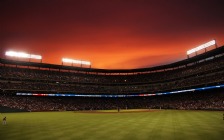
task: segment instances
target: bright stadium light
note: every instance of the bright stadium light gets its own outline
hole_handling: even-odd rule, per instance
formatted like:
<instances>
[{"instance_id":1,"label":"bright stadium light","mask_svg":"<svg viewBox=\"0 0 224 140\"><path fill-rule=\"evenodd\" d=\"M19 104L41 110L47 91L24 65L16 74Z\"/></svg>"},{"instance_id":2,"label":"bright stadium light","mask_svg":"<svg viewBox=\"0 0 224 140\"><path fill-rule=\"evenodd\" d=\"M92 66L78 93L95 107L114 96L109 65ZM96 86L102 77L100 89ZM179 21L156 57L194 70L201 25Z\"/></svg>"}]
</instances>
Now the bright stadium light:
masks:
<instances>
[{"instance_id":1,"label":"bright stadium light","mask_svg":"<svg viewBox=\"0 0 224 140\"><path fill-rule=\"evenodd\" d=\"M41 60L42 58L42 56L40 55L29 54L22 52L8 51L6 51L5 55L7 56L14 57L25 58L32 59L36 59Z\"/></svg>"},{"instance_id":2,"label":"bright stadium light","mask_svg":"<svg viewBox=\"0 0 224 140\"><path fill-rule=\"evenodd\" d=\"M35 59L42 59L42 56L38 55L34 55L32 54L31 53L30 58Z\"/></svg>"},{"instance_id":3,"label":"bright stadium light","mask_svg":"<svg viewBox=\"0 0 224 140\"><path fill-rule=\"evenodd\" d=\"M62 58L62 62L73 63L73 60L71 59L66 58Z\"/></svg>"},{"instance_id":4,"label":"bright stadium light","mask_svg":"<svg viewBox=\"0 0 224 140\"><path fill-rule=\"evenodd\" d=\"M68 63L76 64L87 65L91 65L91 62L87 61L77 60L66 58L62 58L62 64L63 62Z\"/></svg>"},{"instance_id":5,"label":"bright stadium light","mask_svg":"<svg viewBox=\"0 0 224 140\"><path fill-rule=\"evenodd\" d=\"M210 41L197 47L187 51L187 55L189 55L200 50L205 49L208 47L209 47L216 44L216 42L217 41L213 40L211 41Z\"/></svg>"},{"instance_id":6,"label":"bright stadium light","mask_svg":"<svg viewBox=\"0 0 224 140\"><path fill-rule=\"evenodd\" d=\"M81 61L82 64L86 65L90 65L92 64L88 61Z\"/></svg>"}]
</instances>

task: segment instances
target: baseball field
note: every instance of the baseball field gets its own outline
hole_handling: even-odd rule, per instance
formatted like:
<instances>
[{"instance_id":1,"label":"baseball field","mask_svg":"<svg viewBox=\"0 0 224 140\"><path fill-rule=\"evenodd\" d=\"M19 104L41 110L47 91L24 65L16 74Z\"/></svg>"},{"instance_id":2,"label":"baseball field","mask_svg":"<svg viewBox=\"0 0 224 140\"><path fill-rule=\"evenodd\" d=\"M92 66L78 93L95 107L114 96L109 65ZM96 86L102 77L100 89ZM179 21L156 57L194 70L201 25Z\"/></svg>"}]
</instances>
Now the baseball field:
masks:
<instances>
[{"instance_id":1,"label":"baseball field","mask_svg":"<svg viewBox=\"0 0 224 140\"><path fill-rule=\"evenodd\" d=\"M122 110L119 112L116 110L110 110L108 111L68 112L46 112L12 113L2 113L0 118L7 117L7 125L0 124L0 140L224 140L224 127L223 112L219 111L191 111L169 110Z\"/></svg>"}]
</instances>

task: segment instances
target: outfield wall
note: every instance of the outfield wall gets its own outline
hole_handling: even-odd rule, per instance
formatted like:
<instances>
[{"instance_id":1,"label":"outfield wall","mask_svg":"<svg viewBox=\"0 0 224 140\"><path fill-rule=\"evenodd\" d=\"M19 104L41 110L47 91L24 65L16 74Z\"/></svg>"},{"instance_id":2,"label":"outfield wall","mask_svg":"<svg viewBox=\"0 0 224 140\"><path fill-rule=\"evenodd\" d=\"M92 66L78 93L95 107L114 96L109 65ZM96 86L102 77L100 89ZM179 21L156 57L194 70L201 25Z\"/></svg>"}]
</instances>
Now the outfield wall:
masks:
<instances>
[{"instance_id":1,"label":"outfield wall","mask_svg":"<svg viewBox=\"0 0 224 140\"><path fill-rule=\"evenodd\" d=\"M0 113L7 113L20 112L26 112L28 111L24 109L12 108L4 106L1 106L0 104Z\"/></svg>"}]
</instances>

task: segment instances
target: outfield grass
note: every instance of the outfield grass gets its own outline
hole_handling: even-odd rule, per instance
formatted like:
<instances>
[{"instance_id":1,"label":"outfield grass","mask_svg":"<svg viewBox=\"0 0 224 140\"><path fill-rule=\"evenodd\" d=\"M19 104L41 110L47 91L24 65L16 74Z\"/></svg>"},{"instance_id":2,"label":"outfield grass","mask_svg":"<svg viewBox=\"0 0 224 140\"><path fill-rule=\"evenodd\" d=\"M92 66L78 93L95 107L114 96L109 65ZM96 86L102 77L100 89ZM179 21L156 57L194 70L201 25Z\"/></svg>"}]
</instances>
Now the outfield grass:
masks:
<instances>
[{"instance_id":1,"label":"outfield grass","mask_svg":"<svg viewBox=\"0 0 224 140\"><path fill-rule=\"evenodd\" d=\"M224 127L223 112L209 111L185 111L159 110L159 111L131 113L127 112L123 113L124 112L117 113L116 111L100 113L68 112L47 112L25 113L11 113L3 114L3 116L7 116L7 126L0 125L0 140L161 140L213 140L224 140Z\"/></svg>"}]
</instances>

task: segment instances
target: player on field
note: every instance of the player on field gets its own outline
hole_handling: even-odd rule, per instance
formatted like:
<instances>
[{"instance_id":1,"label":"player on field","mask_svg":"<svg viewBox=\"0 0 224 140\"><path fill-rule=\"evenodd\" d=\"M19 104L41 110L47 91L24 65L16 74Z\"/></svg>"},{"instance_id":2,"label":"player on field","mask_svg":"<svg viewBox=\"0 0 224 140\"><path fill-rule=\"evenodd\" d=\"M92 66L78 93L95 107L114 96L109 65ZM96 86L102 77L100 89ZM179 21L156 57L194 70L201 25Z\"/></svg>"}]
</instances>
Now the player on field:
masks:
<instances>
[{"instance_id":1,"label":"player on field","mask_svg":"<svg viewBox=\"0 0 224 140\"><path fill-rule=\"evenodd\" d=\"M3 125L6 125L6 117L4 117L3 120Z\"/></svg>"}]
</instances>

